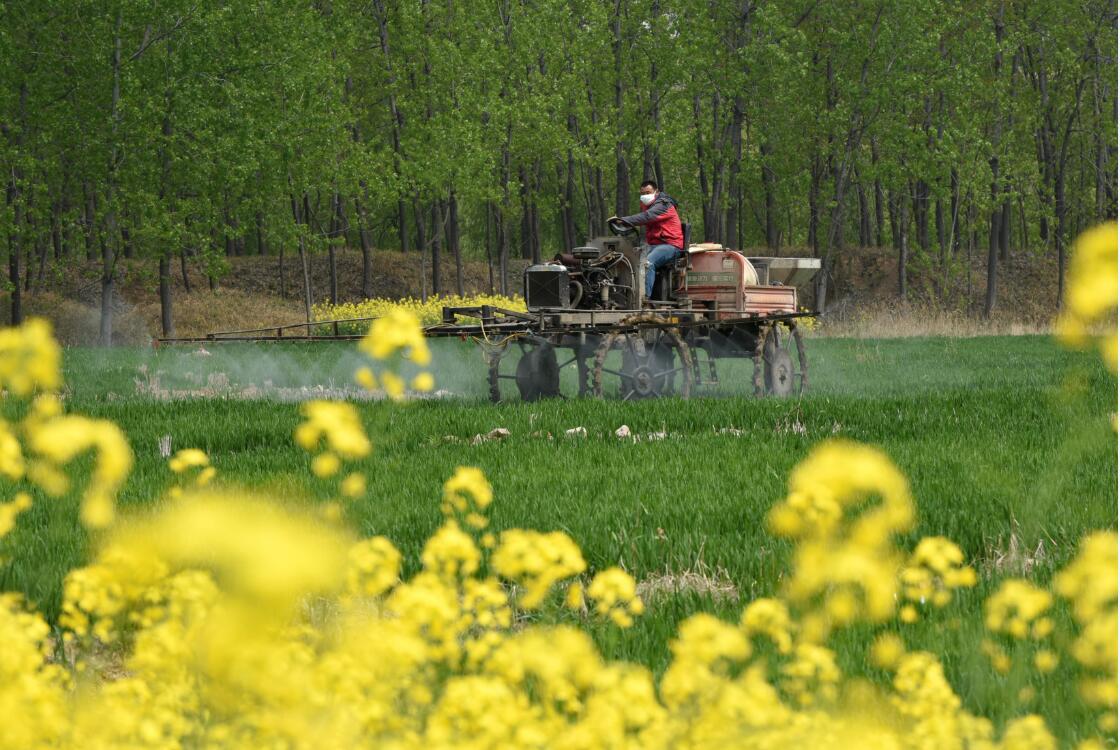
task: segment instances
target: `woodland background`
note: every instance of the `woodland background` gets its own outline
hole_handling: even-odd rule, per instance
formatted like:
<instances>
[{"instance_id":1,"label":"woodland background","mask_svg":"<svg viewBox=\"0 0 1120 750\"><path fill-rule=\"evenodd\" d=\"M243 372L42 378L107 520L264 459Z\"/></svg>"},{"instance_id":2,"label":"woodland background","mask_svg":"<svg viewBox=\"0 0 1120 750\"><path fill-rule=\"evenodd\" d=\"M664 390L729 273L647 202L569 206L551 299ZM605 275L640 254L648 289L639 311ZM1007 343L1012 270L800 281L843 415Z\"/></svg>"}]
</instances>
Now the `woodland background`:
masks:
<instances>
[{"instance_id":1,"label":"woodland background","mask_svg":"<svg viewBox=\"0 0 1120 750\"><path fill-rule=\"evenodd\" d=\"M239 255L273 256L310 311L312 256L327 262L329 300L338 301L341 248L361 249L361 293L371 297L381 272L374 249L399 249L396 262L418 266L416 295L463 290L465 261L486 259L496 293L520 292L513 264L544 258L604 231L607 216L635 212L638 183L650 176L679 201L695 239L821 257L814 304L827 311L833 268L857 247L885 247L897 257L897 296L907 299L909 273L919 267L945 294L975 254L987 259L981 315L990 317L1000 304L1001 266L1013 253L1056 263L1055 309L1062 292L1069 241L1082 229L1117 213L1117 12L1111 0L1024 0L780 0L492 0L482 3L447 0L108 0L0 1L0 155L6 191L0 221L11 323L24 318L24 295L74 266L94 270L100 291L99 341L114 342L114 295L125 265L151 264L164 336L175 331L173 287L191 289L188 268L217 284Z\"/></svg>"}]
</instances>

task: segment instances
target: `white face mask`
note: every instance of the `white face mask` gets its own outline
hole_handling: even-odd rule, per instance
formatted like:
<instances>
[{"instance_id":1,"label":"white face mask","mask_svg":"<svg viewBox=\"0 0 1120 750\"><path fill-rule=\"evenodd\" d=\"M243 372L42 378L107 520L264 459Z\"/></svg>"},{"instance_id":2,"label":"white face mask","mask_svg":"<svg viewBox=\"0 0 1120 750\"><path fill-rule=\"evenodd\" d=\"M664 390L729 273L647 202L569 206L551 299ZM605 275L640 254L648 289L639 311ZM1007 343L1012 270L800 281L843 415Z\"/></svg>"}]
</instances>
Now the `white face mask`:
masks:
<instances>
[{"instance_id":1,"label":"white face mask","mask_svg":"<svg viewBox=\"0 0 1120 750\"><path fill-rule=\"evenodd\" d=\"M656 194L643 194L639 196L641 202L643 206L649 206L656 199Z\"/></svg>"}]
</instances>

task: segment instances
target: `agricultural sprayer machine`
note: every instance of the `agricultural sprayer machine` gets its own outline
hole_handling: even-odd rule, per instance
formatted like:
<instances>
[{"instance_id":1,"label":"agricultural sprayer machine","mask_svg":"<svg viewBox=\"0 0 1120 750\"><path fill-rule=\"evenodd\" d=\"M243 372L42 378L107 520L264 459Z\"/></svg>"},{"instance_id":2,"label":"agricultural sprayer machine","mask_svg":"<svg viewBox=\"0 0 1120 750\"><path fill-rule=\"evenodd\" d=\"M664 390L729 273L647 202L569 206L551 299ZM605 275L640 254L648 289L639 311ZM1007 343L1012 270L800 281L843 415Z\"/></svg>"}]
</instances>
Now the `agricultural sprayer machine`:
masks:
<instances>
[{"instance_id":1,"label":"agricultural sprayer machine","mask_svg":"<svg viewBox=\"0 0 1120 750\"><path fill-rule=\"evenodd\" d=\"M798 309L797 286L811 280L820 268L819 259L750 257L716 244L690 244L677 262L658 271L652 297L644 299L645 273L636 229L618 218L608 223L611 233L524 270L525 312L491 306L443 307L442 322L424 329L428 337L453 337L476 340L485 354L490 397L494 402L580 396L617 397L626 400L674 395L686 398L702 389L719 386L718 359L752 359L754 394L786 396L802 393L808 386L808 361L798 320L816 315ZM310 324L210 334L203 340L327 340L355 337L340 333L339 325L355 321L320 321ZM285 336L285 329L305 326L306 336ZM333 335L312 335L312 327L333 329Z\"/></svg>"}]
</instances>

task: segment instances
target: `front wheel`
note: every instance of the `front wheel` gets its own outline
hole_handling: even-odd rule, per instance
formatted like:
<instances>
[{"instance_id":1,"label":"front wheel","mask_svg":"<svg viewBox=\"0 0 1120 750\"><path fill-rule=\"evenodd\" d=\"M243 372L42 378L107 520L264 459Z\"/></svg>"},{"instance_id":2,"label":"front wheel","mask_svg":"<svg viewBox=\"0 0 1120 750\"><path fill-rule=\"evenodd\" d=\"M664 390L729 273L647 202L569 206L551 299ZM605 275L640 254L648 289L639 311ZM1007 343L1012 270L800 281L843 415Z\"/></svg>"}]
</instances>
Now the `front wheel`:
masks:
<instances>
[{"instance_id":1,"label":"front wheel","mask_svg":"<svg viewBox=\"0 0 1120 750\"><path fill-rule=\"evenodd\" d=\"M785 397L802 395L808 388L808 366L802 334L793 321L782 321L764 327L760 330L754 358L754 382L756 396L768 396Z\"/></svg>"},{"instance_id":2,"label":"front wheel","mask_svg":"<svg viewBox=\"0 0 1120 750\"><path fill-rule=\"evenodd\" d=\"M673 395L688 399L693 382L693 367L689 349L676 329L659 325L631 331L615 331L605 337L596 354L593 379L593 392L599 398L605 397L610 381L618 382L618 396L623 400L655 398ZM623 320L624 324L643 322L662 323L662 320L632 319ZM619 360L608 359L612 351L620 351Z\"/></svg>"}]
</instances>

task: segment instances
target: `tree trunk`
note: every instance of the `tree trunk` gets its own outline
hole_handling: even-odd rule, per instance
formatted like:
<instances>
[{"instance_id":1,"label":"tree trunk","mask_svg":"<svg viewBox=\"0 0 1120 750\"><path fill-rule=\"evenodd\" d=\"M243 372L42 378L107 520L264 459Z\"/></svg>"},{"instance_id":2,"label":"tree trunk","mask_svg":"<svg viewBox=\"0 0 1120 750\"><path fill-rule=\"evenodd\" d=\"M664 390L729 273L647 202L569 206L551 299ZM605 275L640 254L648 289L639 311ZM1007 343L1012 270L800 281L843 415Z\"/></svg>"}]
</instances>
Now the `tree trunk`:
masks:
<instances>
[{"instance_id":1,"label":"tree trunk","mask_svg":"<svg viewBox=\"0 0 1120 750\"><path fill-rule=\"evenodd\" d=\"M810 170L809 211L807 237L808 243L812 250L814 257L821 257L818 233L819 216L820 162L819 153L814 152Z\"/></svg>"},{"instance_id":2,"label":"tree trunk","mask_svg":"<svg viewBox=\"0 0 1120 750\"><path fill-rule=\"evenodd\" d=\"M1057 306L1060 307L1065 293L1065 271L1066 263L1065 224L1066 204L1065 195L1064 164L1055 172L1055 182L1054 187L1056 223L1054 235L1057 254L1058 271L1057 276Z\"/></svg>"},{"instance_id":3,"label":"tree trunk","mask_svg":"<svg viewBox=\"0 0 1120 750\"><path fill-rule=\"evenodd\" d=\"M284 244L282 242L279 247L278 258L278 265L280 288L280 295L282 299L286 297L286 284L285 261Z\"/></svg>"},{"instance_id":4,"label":"tree trunk","mask_svg":"<svg viewBox=\"0 0 1120 750\"><path fill-rule=\"evenodd\" d=\"M764 142L759 145L762 165L762 179L764 191L765 213L765 228L766 244L771 250L776 252L779 248L779 232L776 213L776 175L773 169L770 157L772 153L772 148L769 142Z\"/></svg>"},{"instance_id":5,"label":"tree trunk","mask_svg":"<svg viewBox=\"0 0 1120 750\"><path fill-rule=\"evenodd\" d=\"M499 289L501 295L508 296L508 266L510 246L509 228L506 213L511 203L509 192L511 169L512 122L507 122L505 136L501 151L500 177L502 189L502 201L496 208L496 223L497 239L499 250ZM601 171L599 177L601 183Z\"/></svg>"},{"instance_id":6,"label":"tree trunk","mask_svg":"<svg viewBox=\"0 0 1120 750\"><path fill-rule=\"evenodd\" d=\"M21 189L22 178L17 167L13 166L7 192L8 204L13 206L13 223L9 235L9 285L11 290L10 307L10 325L15 326L20 325L23 321L21 276L20 263L22 256L23 208L22 204Z\"/></svg>"},{"instance_id":7,"label":"tree trunk","mask_svg":"<svg viewBox=\"0 0 1120 750\"><path fill-rule=\"evenodd\" d=\"M257 238L257 254L263 256L268 254L267 238L265 232L262 212L259 209L255 214L255 226Z\"/></svg>"},{"instance_id":8,"label":"tree trunk","mask_svg":"<svg viewBox=\"0 0 1120 750\"><path fill-rule=\"evenodd\" d=\"M510 245L504 210L499 206L496 213L496 220L497 238L499 250L499 291L502 296L508 296L508 262Z\"/></svg>"},{"instance_id":9,"label":"tree trunk","mask_svg":"<svg viewBox=\"0 0 1120 750\"><path fill-rule=\"evenodd\" d=\"M188 272L187 259L187 251L185 247L179 252L181 274L185 293L190 294L192 290Z\"/></svg>"},{"instance_id":10,"label":"tree trunk","mask_svg":"<svg viewBox=\"0 0 1120 750\"><path fill-rule=\"evenodd\" d=\"M397 210L397 219L399 246L402 253L407 253L410 248L408 224L407 207L406 201L403 198L398 201Z\"/></svg>"},{"instance_id":11,"label":"tree trunk","mask_svg":"<svg viewBox=\"0 0 1120 750\"><path fill-rule=\"evenodd\" d=\"M171 255L166 253L159 258L159 292L161 312L161 325L163 336L169 338L174 336L171 284Z\"/></svg>"},{"instance_id":12,"label":"tree trunk","mask_svg":"<svg viewBox=\"0 0 1120 750\"><path fill-rule=\"evenodd\" d=\"M64 255L62 223L62 211L61 200L57 200L52 204L51 215L51 229L50 233L51 245L53 252L53 257L56 262L60 261ZM41 284L43 280L42 272L38 280Z\"/></svg>"},{"instance_id":13,"label":"tree trunk","mask_svg":"<svg viewBox=\"0 0 1120 750\"><path fill-rule=\"evenodd\" d=\"M882 183L877 175L874 184L875 235L875 245L881 248L884 244L883 232L884 222L884 202L885 198ZM871 152L873 169L877 167L879 160L879 153L876 139L871 137ZM878 172L876 168L876 176Z\"/></svg>"},{"instance_id":14,"label":"tree trunk","mask_svg":"<svg viewBox=\"0 0 1120 750\"><path fill-rule=\"evenodd\" d=\"M293 218L298 234L298 251L302 269L305 313L305 322L310 322L312 318L312 294L310 270L306 247L305 232L301 227L308 219L309 208L307 194L303 193L302 202L296 200L294 193L290 196Z\"/></svg>"},{"instance_id":15,"label":"tree trunk","mask_svg":"<svg viewBox=\"0 0 1120 750\"><path fill-rule=\"evenodd\" d=\"M331 217L328 231L327 244L328 248L329 296L332 305L338 305L338 283L336 243L337 237L341 228L340 224L341 200L339 193L334 191L331 200Z\"/></svg>"},{"instance_id":16,"label":"tree trunk","mask_svg":"<svg viewBox=\"0 0 1120 750\"><path fill-rule=\"evenodd\" d=\"M94 239L96 228L96 198L89 186L88 181L83 181L83 191L85 198L83 206L83 230L86 261L94 261L97 257L96 245Z\"/></svg>"},{"instance_id":17,"label":"tree trunk","mask_svg":"<svg viewBox=\"0 0 1120 750\"><path fill-rule=\"evenodd\" d=\"M946 245L947 241L943 199L937 198L934 205L935 217L935 228L940 256L943 259L946 255Z\"/></svg>"},{"instance_id":18,"label":"tree trunk","mask_svg":"<svg viewBox=\"0 0 1120 750\"><path fill-rule=\"evenodd\" d=\"M909 224L907 213L908 201L902 198L899 202L899 242L897 247L898 253L898 291L899 299L905 302L907 298L907 268L909 252L908 241L908 230Z\"/></svg>"},{"instance_id":19,"label":"tree trunk","mask_svg":"<svg viewBox=\"0 0 1120 750\"><path fill-rule=\"evenodd\" d=\"M1006 262L1010 256L1010 242L1012 223L1011 204L1009 199L1005 199L1001 207L1000 232L1000 260ZM1009 192L1005 189L1005 195Z\"/></svg>"},{"instance_id":20,"label":"tree trunk","mask_svg":"<svg viewBox=\"0 0 1120 750\"><path fill-rule=\"evenodd\" d=\"M576 168L573 150L568 148L566 158L566 171L564 185L562 218L565 249L569 250L578 244L582 244L582 240L576 236L576 232L574 216L575 206L575 172ZM575 115L569 114L568 125L569 134L574 138L575 132Z\"/></svg>"},{"instance_id":21,"label":"tree trunk","mask_svg":"<svg viewBox=\"0 0 1120 750\"><path fill-rule=\"evenodd\" d=\"M428 290L427 263L428 242L425 212L422 208L419 195L413 197L413 209L419 254L421 289L421 301L426 302L429 294Z\"/></svg>"},{"instance_id":22,"label":"tree trunk","mask_svg":"<svg viewBox=\"0 0 1120 750\"><path fill-rule=\"evenodd\" d=\"M27 238L30 242L24 240L23 245L25 251L23 284L25 292L30 292L32 288L32 272L35 267L35 261L38 256L38 235L34 220L35 210L32 191L27 194L25 218L27 226Z\"/></svg>"},{"instance_id":23,"label":"tree trunk","mask_svg":"<svg viewBox=\"0 0 1120 750\"><path fill-rule=\"evenodd\" d=\"M493 295L495 290L494 279L494 268L492 248L491 242L492 236L491 228L492 224L492 216L494 212L493 205L490 201L486 203L485 240L485 245L488 273L488 294Z\"/></svg>"},{"instance_id":24,"label":"tree trunk","mask_svg":"<svg viewBox=\"0 0 1120 750\"><path fill-rule=\"evenodd\" d=\"M64 158L62 162L63 173L62 192L60 199L59 221L61 245L61 257L70 258L72 247L71 222L67 219L70 215L71 206L70 183L71 172L69 165L69 160Z\"/></svg>"},{"instance_id":25,"label":"tree trunk","mask_svg":"<svg viewBox=\"0 0 1120 750\"><path fill-rule=\"evenodd\" d=\"M23 213L23 176L21 168L13 163L10 169L6 194L6 203L13 208L13 219L8 238L9 260L9 284L11 288L10 309L10 324L14 327L23 323L23 319L20 263L23 251L24 218ZM26 131L26 107L28 92L26 81L20 83L19 96L19 131L16 137L16 153L22 157Z\"/></svg>"},{"instance_id":26,"label":"tree trunk","mask_svg":"<svg viewBox=\"0 0 1120 750\"><path fill-rule=\"evenodd\" d=\"M959 252L960 246L960 230L956 228L959 222L960 210L960 184L959 175L955 166L950 170L950 184L951 196L950 211L952 218L953 231L951 231L950 247L955 257Z\"/></svg>"},{"instance_id":27,"label":"tree trunk","mask_svg":"<svg viewBox=\"0 0 1120 750\"><path fill-rule=\"evenodd\" d=\"M539 158L534 166L533 183L530 206L531 214L530 225L533 263L541 263L542 243L540 213L538 201L543 180L541 160Z\"/></svg>"},{"instance_id":28,"label":"tree trunk","mask_svg":"<svg viewBox=\"0 0 1120 750\"><path fill-rule=\"evenodd\" d=\"M870 206L867 196L867 189L861 180L857 184L857 198L859 209L859 242L862 247L869 247L872 243L871 220ZM857 171L856 177L859 181L859 175Z\"/></svg>"},{"instance_id":29,"label":"tree trunk","mask_svg":"<svg viewBox=\"0 0 1120 750\"><path fill-rule=\"evenodd\" d=\"M225 229L223 239L226 257L232 257L236 255L235 229L235 220L232 219L227 205L223 210Z\"/></svg>"},{"instance_id":30,"label":"tree trunk","mask_svg":"<svg viewBox=\"0 0 1120 750\"><path fill-rule=\"evenodd\" d=\"M990 213L989 248L987 266L987 280L984 311L984 315L987 319L995 311L997 296L997 279L1002 213L1002 209L998 207Z\"/></svg>"},{"instance_id":31,"label":"tree trunk","mask_svg":"<svg viewBox=\"0 0 1120 750\"><path fill-rule=\"evenodd\" d=\"M131 234L127 226L121 226L120 232L123 254L125 258L130 258L134 257L134 249Z\"/></svg>"},{"instance_id":32,"label":"tree trunk","mask_svg":"<svg viewBox=\"0 0 1120 750\"><path fill-rule=\"evenodd\" d=\"M394 170L399 170L399 166L403 159L401 143L401 134L404 124L403 115L399 109L393 89L396 79L395 71L392 63L387 14L383 0L374 0L371 4L378 28L380 49L385 59L385 65L388 75L388 85L386 89L390 92L387 100L392 123L391 134L391 143L395 159ZM407 252L409 248L406 201L402 195L397 200L397 220L400 248L401 252Z\"/></svg>"},{"instance_id":33,"label":"tree trunk","mask_svg":"<svg viewBox=\"0 0 1120 750\"><path fill-rule=\"evenodd\" d=\"M558 162L556 168L557 185L562 186L559 193L557 220L557 228L560 234L561 249L568 251L575 246L574 233L571 229L571 210L568 192L568 186L565 182L565 168Z\"/></svg>"},{"instance_id":34,"label":"tree trunk","mask_svg":"<svg viewBox=\"0 0 1120 750\"><path fill-rule=\"evenodd\" d=\"M740 226L739 208L742 202L739 172L742 159L743 146L742 133L744 117L745 103L742 97L736 97L733 107L731 142L732 157L729 167L729 199L725 221L727 240L736 248L743 248Z\"/></svg>"},{"instance_id":35,"label":"tree trunk","mask_svg":"<svg viewBox=\"0 0 1120 750\"><path fill-rule=\"evenodd\" d=\"M337 266L336 248L333 242L328 242L328 261L329 283L329 297L332 305L338 305L338 289Z\"/></svg>"},{"instance_id":36,"label":"tree trunk","mask_svg":"<svg viewBox=\"0 0 1120 750\"><path fill-rule=\"evenodd\" d=\"M619 216L627 215L630 202L629 170L626 158L626 138L628 134L624 109L624 89L623 44L621 25L621 17L624 6L622 0L615 0L612 27L612 48L614 59L614 95L616 136L615 141L616 191L615 214Z\"/></svg>"},{"instance_id":37,"label":"tree trunk","mask_svg":"<svg viewBox=\"0 0 1120 750\"><path fill-rule=\"evenodd\" d=\"M523 164L519 169L519 178L521 185L519 193L519 198L521 206L521 230L520 234L521 252L521 259L532 260L531 217L529 202L529 193L530 187L526 169Z\"/></svg>"},{"instance_id":38,"label":"tree trunk","mask_svg":"<svg viewBox=\"0 0 1120 750\"><path fill-rule=\"evenodd\" d=\"M449 226L448 237L449 249L454 258L456 273L456 291L459 296L463 296L465 292L459 220L457 195L453 186L449 195Z\"/></svg>"},{"instance_id":39,"label":"tree trunk","mask_svg":"<svg viewBox=\"0 0 1120 750\"><path fill-rule=\"evenodd\" d=\"M432 293L438 296L442 291L442 249L444 237L444 214L442 200L433 201L431 208L432 237L431 241L432 249Z\"/></svg>"},{"instance_id":40,"label":"tree trunk","mask_svg":"<svg viewBox=\"0 0 1120 750\"><path fill-rule=\"evenodd\" d=\"M305 239L303 233L301 232L298 239L298 246L302 269L304 294L305 322L310 322L312 318L311 305L312 307L312 295L309 262L306 251L305 244Z\"/></svg>"},{"instance_id":41,"label":"tree trunk","mask_svg":"<svg viewBox=\"0 0 1120 750\"><path fill-rule=\"evenodd\" d=\"M914 199L914 221L919 246L924 251L928 251L930 246L929 235L929 212L930 190L928 183L923 179L918 179L913 183Z\"/></svg>"},{"instance_id":42,"label":"tree trunk","mask_svg":"<svg viewBox=\"0 0 1120 750\"><path fill-rule=\"evenodd\" d=\"M106 187L106 202L107 206L106 221L107 240L102 247L101 306L99 341L101 346L110 346L112 342L113 318L112 299L114 292L115 265L116 261L113 245L119 238L116 222L115 195L115 184L119 150L117 141L120 117L119 109L120 93L122 11L118 9L116 16L114 35L114 48L112 60L112 90L110 115L111 127L108 177Z\"/></svg>"},{"instance_id":43,"label":"tree trunk","mask_svg":"<svg viewBox=\"0 0 1120 750\"><path fill-rule=\"evenodd\" d=\"M372 298L372 248L368 225L368 217L364 206L358 197L354 197L355 211L359 224L359 237L362 253L362 296L367 299Z\"/></svg>"},{"instance_id":44,"label":"tree trunk","mask_svg":"<svg viewBox=\"0 0 1120 750\"><path fill-rule=\"evenodd\" d=\"M987 280L984 309L984 317L989 319L995 309L997 298L997 278L1002 214L1002 210L997 201L1001 190L999 182L1000 174L1000 162L998 150L1002 135L1003 114L997 110L994 114L993 136L992 140L993 152L989 160L989 165L992 173L991 192L992 209L990 215ZM996 79L999 79L1002 66L1002 55L1001 46L1003 38L1004 26L1003 18L1004 8L1001 2L994 20L994 26L997 50L994 56L993 67Z\"/></svg>"}]
</instances>

